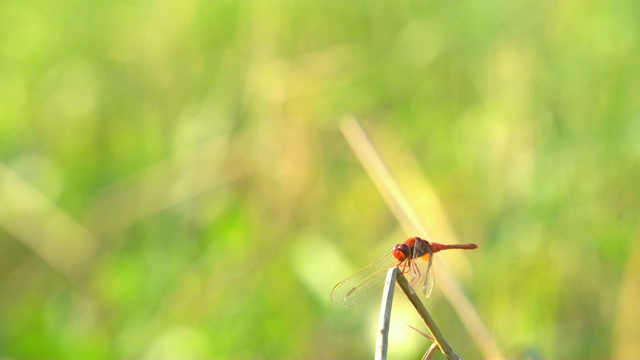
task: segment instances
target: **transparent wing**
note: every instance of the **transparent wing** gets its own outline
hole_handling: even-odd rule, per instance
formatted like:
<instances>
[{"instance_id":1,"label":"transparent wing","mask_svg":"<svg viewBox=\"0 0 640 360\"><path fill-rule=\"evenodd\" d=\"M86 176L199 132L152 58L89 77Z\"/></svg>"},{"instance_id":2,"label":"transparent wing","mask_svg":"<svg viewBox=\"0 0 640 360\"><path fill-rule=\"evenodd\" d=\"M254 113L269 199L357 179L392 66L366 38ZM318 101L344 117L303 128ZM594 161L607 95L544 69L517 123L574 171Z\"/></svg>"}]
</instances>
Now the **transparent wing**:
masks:
<instances>
[{"instance_id":1,"label":"transparent wing","mask_svg":"<svg viewBox=\"0 0 640 360\"><path fill-rule=\"evenodd\" d=\"M394 266L398 265L398 261L393 256L390 250L389 251L363 269L338 283L333 289L331 293L331 301L338 303L343 303L347 306L352 306L360 303L378 295L380 295L380 291L375 291L383 286L387 270Z\"/></svg>"},{"instance_id":2,"label":"transparent wing","mask_svg":"<svg viewBox=\"0 0 640 360\"><path fill-rule=\"evenodd\" d=\"M434 273L432 267L432 257L428 254L418 258L414 259L414 266L411 267L410 275L411 277L410 281L412 286L416 287L420 286L423 293L426 299L431 295L435 279L434 278Z\"/></svg>"}]
</instances>

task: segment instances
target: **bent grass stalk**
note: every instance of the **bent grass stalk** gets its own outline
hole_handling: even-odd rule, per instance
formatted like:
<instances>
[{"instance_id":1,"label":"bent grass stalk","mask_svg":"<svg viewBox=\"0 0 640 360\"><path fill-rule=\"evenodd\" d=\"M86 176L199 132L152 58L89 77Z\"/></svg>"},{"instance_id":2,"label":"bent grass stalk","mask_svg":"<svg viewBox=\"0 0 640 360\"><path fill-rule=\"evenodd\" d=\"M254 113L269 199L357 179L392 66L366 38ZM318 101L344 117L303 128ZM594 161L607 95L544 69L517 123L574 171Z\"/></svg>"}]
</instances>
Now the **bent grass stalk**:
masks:
<instances>
[{"instance_id":1,"label":"bent grass stalk","mask_svg":"<svg viewBox=\"0 0 640 360\"><path fill-rule=\"evenodd\" d=\"M443 353L449 360L463 360L451 347L438 327L428 311L415 292L406 278L396 266L388 271L383 294L381 307L375 358L377 360L384 360L387 358L388 340L388 335L393 297L396 280L398 284L404 293L418 313L433 336L434 343ZM432 344L425 355L426 360L432 358L435 354L435 349Z\"/></svg>"}]
</instances>

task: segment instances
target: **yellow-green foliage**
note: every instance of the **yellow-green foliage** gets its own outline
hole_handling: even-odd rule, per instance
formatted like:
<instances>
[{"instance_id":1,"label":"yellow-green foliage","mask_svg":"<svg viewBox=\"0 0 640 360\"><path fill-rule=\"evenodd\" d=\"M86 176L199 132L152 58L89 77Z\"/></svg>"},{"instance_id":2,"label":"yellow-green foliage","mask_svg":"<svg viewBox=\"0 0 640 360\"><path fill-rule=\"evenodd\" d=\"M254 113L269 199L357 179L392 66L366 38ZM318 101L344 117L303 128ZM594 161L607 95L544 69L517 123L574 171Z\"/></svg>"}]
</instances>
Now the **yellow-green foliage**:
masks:
<instances>
[{"instance_id":1,"label":"yellow-green foliage","mask_svg":"<svg viewBox=\"0 0 640 360\"><path fill-rule=\"evenodd\" d=\"M410 234L405 235L339 130L339 120L347 114L359 118L419 213L429 223L433 214L422 208L424 177L428 178L459 241L479 243L480 249L464 254L444 254L504 353L514 359L532 353L552 359L632 358L638 354L638 285L640 197L640 46L637 3L629 0L599 2L501 1L121 1L2 1L0 18L0 357L10 359L329 359L370 358L374 350L376 303L348 309L328 302L332 285ZM481 354L437 286L427 305L455 350L470 360ZM391 351L397 357L419 358L429 345L418 333L408 330L406 344L392 335Z\"/></svg>"}]
</instances>

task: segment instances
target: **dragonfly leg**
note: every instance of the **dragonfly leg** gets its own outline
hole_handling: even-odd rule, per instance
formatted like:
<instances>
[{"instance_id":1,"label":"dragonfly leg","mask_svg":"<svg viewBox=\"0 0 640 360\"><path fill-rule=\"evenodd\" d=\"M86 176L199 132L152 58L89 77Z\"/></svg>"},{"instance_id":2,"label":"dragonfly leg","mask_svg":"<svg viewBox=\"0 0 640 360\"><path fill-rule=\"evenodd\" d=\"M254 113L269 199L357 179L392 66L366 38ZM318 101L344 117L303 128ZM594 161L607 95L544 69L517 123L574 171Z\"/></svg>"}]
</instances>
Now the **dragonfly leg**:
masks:
<instances>
[{"instance_id":1,"label":"dragonfly leg","mask_svg":"<svg viewBox=\"0 0 640 360\"><path fill-rule=\"evenodd\" d=\"M398 267L402 274L407 274L409 269L408 268L407 262L404 262L400 264L399 263Z\"/></svg>"},{"instance_id":2,"label":"dragonfly leg","mask_svg":"<svg viewBox=\"0 0 640 360\"><path fill-rule=\"evenodd\" d=\"M413 288L418 282L421 276L421 272L415 261L411 261L410 268L411 266L411 279L410 283Z\"/></svg>"}]
</instances>

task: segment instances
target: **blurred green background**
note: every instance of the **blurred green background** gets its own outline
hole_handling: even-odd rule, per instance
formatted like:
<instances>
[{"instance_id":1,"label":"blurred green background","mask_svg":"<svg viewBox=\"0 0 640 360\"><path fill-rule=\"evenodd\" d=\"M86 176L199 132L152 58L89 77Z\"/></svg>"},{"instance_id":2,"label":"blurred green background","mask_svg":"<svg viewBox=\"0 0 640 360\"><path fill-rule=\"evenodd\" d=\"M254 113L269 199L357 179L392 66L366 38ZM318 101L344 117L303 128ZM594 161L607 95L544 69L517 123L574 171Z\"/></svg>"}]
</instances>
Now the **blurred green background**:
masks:
<instances>
[{"instance_id":1,"label":"blurred green background","mask_svg":"<svg viewBox=\"0 0 640 360\"><path fill-rule=\"evenodd\" d=\"M467 261L456 274L507 358L585 359L632 358L640 352L640 231L640 45L637 1L351 1L41 1L0 1L0 357L7 359L325 359L371 358L374 350L377 302L349 308L328 301L332 285L406 237L338 128L345 114L358 117L390 167L427 176L459 240L482 245L472 253L443 255L453 262ZM457 352L471 360L482 355L437 287L427 304ZM399 327L390 348L394 358L420 358L429 343L398 320Z\"/></svg>"}]
</instances>

